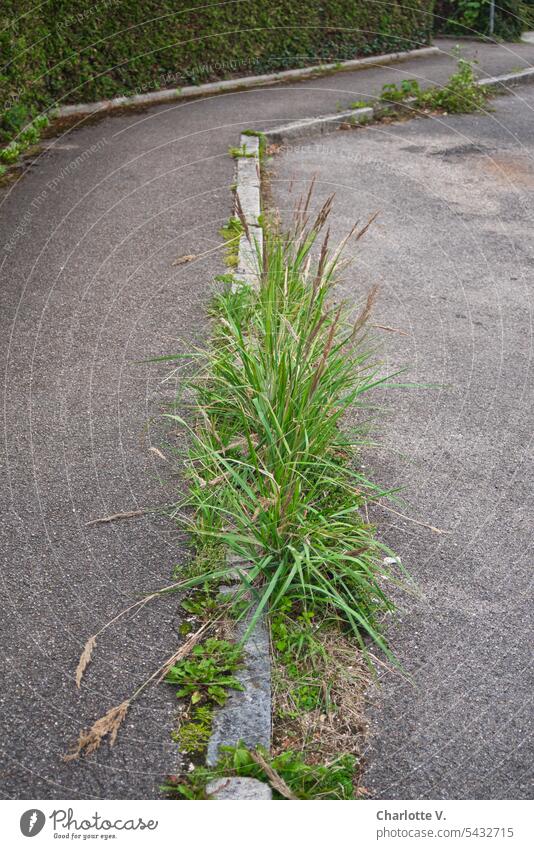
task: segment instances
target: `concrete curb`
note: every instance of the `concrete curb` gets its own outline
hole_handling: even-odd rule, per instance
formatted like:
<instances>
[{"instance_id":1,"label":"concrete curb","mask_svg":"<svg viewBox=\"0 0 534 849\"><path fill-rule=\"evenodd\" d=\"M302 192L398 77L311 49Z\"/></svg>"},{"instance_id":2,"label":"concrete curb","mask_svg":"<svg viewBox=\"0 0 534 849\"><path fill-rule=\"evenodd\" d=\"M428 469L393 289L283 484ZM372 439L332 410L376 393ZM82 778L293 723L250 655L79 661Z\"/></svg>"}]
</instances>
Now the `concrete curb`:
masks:
<instances>
[{"instance_id":1,"label":"concrete curb","mask_svg":"<svg viewBox=\"0 0 534 849\"><path fill-rule=\"evenodd\" d=\"M331 131L341 124L351 124L364 123L374 117L374 108L369 106L352 110L348 110L331 115L321 116L314 118L297 121L265 132L265 136L271 142L280 143L291 139L317 135Z\"/></svg>"},{"instance_id":2,"label":"concrete curb","mask_svg":"<svg viewBox=\"0 0 534 849\"><path fill-rule=\"evenodd\" d=\"M243 691L234 691L230 693L224 706L214 713L212 729L206 755L206 766L215 766L218 760L220 747L236 745L241 741L251 749L259 745L269 752L271 744L271 683L270 636L266 621L263 615L245 644L245 667L236 675L244 687ZM243 133L240 137L240 154L236 158L235 206L239 206L249 232L240 237L236 274L236 288L243 285L259 287L260 260L263 252L263 230L261 224L261 181L260 136ZM272 800L272 791L268 784L257 780L228 777L210 783L205 790L213 800ZM234 593L240 581L239 573L235 570L228 575L233 584L220 588L223 593ZM250 617L238 624L238 636L242 638L250 621ZM230 553L226 559L230 565L240 559Z\"/></svg>"},{"instance_id":3,"label":"concrete curb","mask_svg":"<svg viewBox=\"0 0 534 849\"><path fill-rule=\"evenodd\" d=\"M484 86L495 86L502 85L504 86L515 83L526 82L534 80L534 66L523 70L498 76L481 79L477 81L477 85Z\"/></svg>"},{"instance_id":4,"label":"concrete curb","mask_svg":"<svg viewBox=\"0 0 534 849\"><path fill-rule=\"evenodd\" d=\"M244 155L237 156L235 194L248 227L248 235L244 232L239 241L237 271L234 276L243 284L249 284L255 287L259 286L259 259L262 255L263 249L263 230L261 226L261 173L260 150L260 137L256 135L241 134L240 139L240 148Z\"/></svg>"},{"instance_id":5,"label":"concrete curb","mask_svg":"<svg viewBox=\"0 0 534 849\"><path fill-rule=\"evenodd\" d=\"M60 118L78 115L83 115L123 108L130 106L147 106L176 100L213 95L261 86L308 78L312 76L341 71L356 70L376 65L384 65L413 58L434 55L439 52L439 47L431 46L411 50L356 59L343 62L318 65L268 74L251 76L180 88L165 89L132 96L125 96L83 104L69 104L59 107L57 113Z\"/></svg>"},{"instance_id":6,"label":"concrete curb","mask_svg":"<svg viewBox=\"0 0 534 849\"><path fill-rule=\"evenodd\" d=\"M243 691L234 690L230 693L224 706L214 713L212 732L207 749L206 760L207 766L215 766L219 758L219 746L236 745L242 741L249 749L261 745L267 752L271 748L271 689L270 638L266 620L262 616L245 645L245 666L236 676L244 688ZM242 638L250 620L249 618L238 625L238 637ZM231 593L237 589L237 584L222 590Z\"/></svg>"},{"instance_id":7,"label":"concrete curb","mask_svg":"<svg viewBox=\"0 0 534 849\"><path fill-rule=\"evenodd\" d=\"M349 110L330 115L316 117L309 119L304 119L269 130L264 130L262 134L268 142L281 143L299 138L311 137L330 132L344 124L362 124L373 119L379 110L371 105L354 110ZM534 66L520 71L482 79L476 81L476 86L505 86L517 83L534 81ZM415 98L409 98L400 105L408 106L415 102Z\"/></svg>"}]
</instances>

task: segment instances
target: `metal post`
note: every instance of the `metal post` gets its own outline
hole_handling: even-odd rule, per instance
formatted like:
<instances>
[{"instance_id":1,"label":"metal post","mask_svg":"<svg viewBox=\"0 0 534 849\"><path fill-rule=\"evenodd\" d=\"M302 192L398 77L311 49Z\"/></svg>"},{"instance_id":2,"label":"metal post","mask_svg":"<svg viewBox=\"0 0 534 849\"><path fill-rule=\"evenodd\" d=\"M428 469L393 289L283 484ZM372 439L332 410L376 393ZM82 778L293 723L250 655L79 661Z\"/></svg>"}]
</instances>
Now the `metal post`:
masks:
<instances>
[{"instance_id":1,"label":"metal post","mask_svg":"<svg viewBox=\"0 0 534 849\"><path fill-rule=\"evenodd\" d=\"M489 35L493 35L494 31L495 23L495 0L490 0L490 6L489 29Z\"/></svg>"}]
</instances>

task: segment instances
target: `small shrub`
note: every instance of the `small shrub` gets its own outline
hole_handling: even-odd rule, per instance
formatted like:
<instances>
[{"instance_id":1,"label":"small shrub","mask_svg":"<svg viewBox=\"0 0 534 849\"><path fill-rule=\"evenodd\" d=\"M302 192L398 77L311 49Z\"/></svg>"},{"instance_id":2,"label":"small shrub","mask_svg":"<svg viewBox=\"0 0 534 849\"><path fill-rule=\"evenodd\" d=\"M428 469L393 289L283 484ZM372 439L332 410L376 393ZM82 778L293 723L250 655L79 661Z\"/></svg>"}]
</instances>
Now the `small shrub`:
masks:
<instances>
[{"instance_id":1,"label":"small shrub","mask_svg":"<svg viewBox=\"0 0 534 849\"><path fill-rule=\"evenodd\" d=\"M487 91L476 83L473 68L473 62L460 58L458 62L458 71L452 75L443 88L431 88L420 95L418 101L419 105L425 105L432 109L441 109L449 113L470 113L482 110L486 105L488 97Z\"/></svg>"},{"instance_id":2,"label":"small shrub","mask_svg":"<svg viewBox=\"0 0 534 849\"><path fill-rule=\"evenodd\" d=\"M32 145L37 143L40 137L40 133L34 123L32 123L25 128L19 135L18 142L21 147L26 148Z\"/></svg>"},{"instance_id":3,"label":"small shrub","mask_svg":"<svg viewBox=\"0 0 534 849\"><path fill-rule=\"evenodd\" d=\"M413 100L416 107L434 110L442 110L448 113L470 113L482 110L487 103L488 93L486 89L477 84L473 70L473 62L459 57L457 71L449 79L443 87L432 87L423 91L416 80L404 80L398 85L393 83L385 84L382 89L380 97L384 102L397 103L402 103L408 100Z\"/></svg>"},{"instance_id":4,"label":"small shrub","mask_svg":"<svg viewBox=\"0 0 534 849\"><path fill-rule=\"evenodd\" d=\"M21 152L21 146L16 142L11 142L8 146L0 150L0 161L9 164L16 162Z\"/></svg>"}]
</instances>

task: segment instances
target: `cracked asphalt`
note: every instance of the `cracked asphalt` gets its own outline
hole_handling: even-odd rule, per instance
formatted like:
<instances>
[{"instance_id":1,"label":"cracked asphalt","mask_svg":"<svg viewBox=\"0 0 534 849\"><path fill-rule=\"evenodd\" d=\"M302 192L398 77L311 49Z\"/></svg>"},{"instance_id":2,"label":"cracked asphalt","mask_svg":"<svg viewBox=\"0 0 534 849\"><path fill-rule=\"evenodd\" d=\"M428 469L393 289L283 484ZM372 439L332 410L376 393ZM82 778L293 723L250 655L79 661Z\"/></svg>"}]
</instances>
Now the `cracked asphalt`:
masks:
<instances>
[{"instance_id":1,"label":"cracked asphalt","mask_svg":"<svg viewBox=\"0 0 534 849\"><path fill-rule=\"evenodd\" d=\"M164 363L146 363L146 358L189 350L205 338L211 280L223 270L217 230L231 213L232 160L226 153L243 129L334 111L360 97L377 95L383 83L411 76L442 83L454 69L453 42L442 41L440 56L111 116L93 124L84 123L50 141L18 181L0 192L0 346L3 362L0 523L2 596L1 791L3 798L154 798L162 777L180 766L171 738L175 701L172 690L160 685L132 708L114 749L73 764L60 759L83 727L121 700L177 647L179 612L175 596L148 606L101 638L81 691L74 685L74 670L85 639L141 593L165 584L189 553L177 527L157 514L90 527L86 522L115 512L168 504L180 497L180 483L166 447L160 415L179 387ZM382 322L402 326L409 336L391 334L384 340L391 363L415 362L415 379L444 384L441 389L387 393L382 449L372 460L383 480L403 482L410 511L453 532L439 537L384 516L388 536L425 591L425 601L403 599L402 619L391 626L394 643L417 687L389 677L377 697L368 781L376 795L405 797L491 795L526 796L531 790L528 639L532 611L528 600L531 479L523 464L530 435L530 313L527 307L531 265L531 89L523 87L488 116L412 122L395 128L338 133L316 143L333 147L326 154L310 143L308 160L289 150L276 160L275 196L282 208L289 204L288 180L306 180L318 168L321 191L337 186L336 229L360 212L384 206L379 223L365 244L359 278L345 292L356 299L368 278L379 276L387 293L380 304ZM466 54L478 56L480 76L524 66L534 61L534 46L465 44ZM171 264L184 253L199 257L185 266Z\"/></svg>"}]
</instances>

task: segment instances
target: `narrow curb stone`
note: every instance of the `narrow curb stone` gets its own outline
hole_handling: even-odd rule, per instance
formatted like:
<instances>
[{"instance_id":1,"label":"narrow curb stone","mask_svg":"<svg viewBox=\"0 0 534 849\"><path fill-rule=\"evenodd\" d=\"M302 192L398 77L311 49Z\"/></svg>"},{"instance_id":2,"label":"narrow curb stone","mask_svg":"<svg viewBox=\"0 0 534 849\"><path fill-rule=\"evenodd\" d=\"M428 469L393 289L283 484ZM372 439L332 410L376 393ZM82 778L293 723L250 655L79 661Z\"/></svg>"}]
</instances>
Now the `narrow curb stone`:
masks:
<instances>
[{"instance_id":1,"label":"narrow curb stone","mask_svg":"<svg viewBox=\"0 0 534 849\"><path fill-rule=\"evenodd\" d=\"M265 618L261 617L245 645L245 659L244 668L237 673L236 677L244 687L243 691L236 690L230 692L225 705L214 713L212 732L207 749L206 762L208 766L215 766L218 761L220 746L234 746L242 741L249 749L261 745L266 751L270 751L271 739L271 688L270 643L269 632ZM237 637L242 638L250 621L250 617L239 624ZM222 589L227 592L235 592L236 585Z\"/></svg>"},{"instance_id":2,"label":"narrow curb stone","mask_svg":"<svg viewBox=\"0 0 534 849\"><path fill-rule=\"evenodd\" d=\"M248 235L244 232L240 238L238 250L237 278L240 284L247 283L255 287L259 286L259 259L263 254L263 230L260 225L261 201L260 138L256 135L240 134L240 147L244 155L237 157L235 193L239 201L244 218L248 226Z\"/></svg>"},{"instance_id":3,"label":"narrow curb stone","mask_svg":"<svg viewBox=\"0 0 534 849\"><path fill-rule=\"evenodd\" d=\"M283 125L265 132L266 137L272 142L279 143L296 138L308 137L330 132L341 124L364 123L374 118L374 110L371 106L355 109L298 121Z\"/></svg>"},{"instance_id":4,"label":"narrow curb stone","mask_svg":"<svg viewBox=\"0 0 534 849\"><path fill-rule=\"evenodd\" d=\"M482 79L477 81L477 85L482 86L495 86L502 85L506 86L508 84L519 83L523 81L527 82L534 79L534 66L520 71Z\"/></svg>"},{"instance_id":5,"label":"narrow curb stone","mask_svg":"<svg viewBox=\"0 0 534 849\"><path fill-rule=\"evenodd\" d=\"M270 786L256 779L248 777L232 777L217 779L209 782L206 788L206 794L214 800L272 800L272 792Z\"/></svg>"},{"instance_id":6,"label":"narrow curb stone","mask_svg":"<svg viewBox=\"0 0 534 849\"><path fill-rule=\"evenodd\" d=\"M97 112L123 108L129 106L140 106L229 92L291 80L305 79L310 76L346 70L354 70L371 66L389 64L393 62L434 55L441 51L436 45L405 51L350 60L340 63L332 63L301 68L261 75L257 75L186 87L165 89L132 96L124 96L83 104L69 104L59 107L57 114L61 118L75 115L92 114Z\"/></svg>"}]
</instances>

